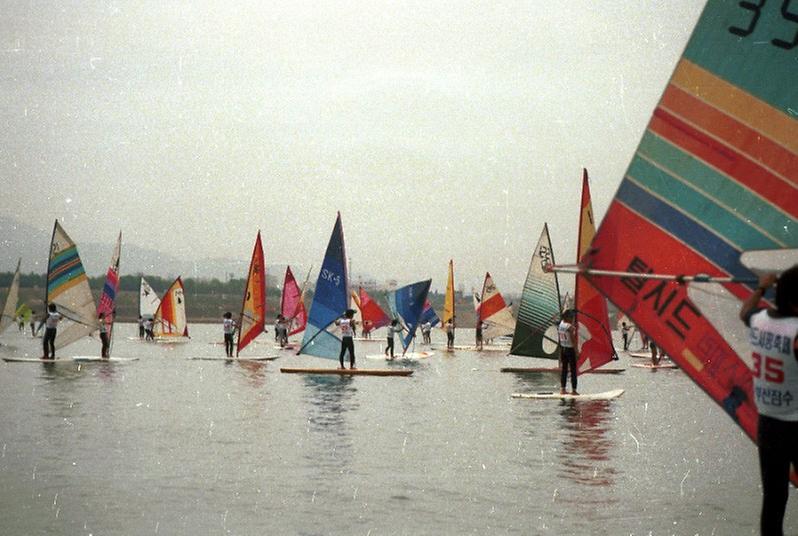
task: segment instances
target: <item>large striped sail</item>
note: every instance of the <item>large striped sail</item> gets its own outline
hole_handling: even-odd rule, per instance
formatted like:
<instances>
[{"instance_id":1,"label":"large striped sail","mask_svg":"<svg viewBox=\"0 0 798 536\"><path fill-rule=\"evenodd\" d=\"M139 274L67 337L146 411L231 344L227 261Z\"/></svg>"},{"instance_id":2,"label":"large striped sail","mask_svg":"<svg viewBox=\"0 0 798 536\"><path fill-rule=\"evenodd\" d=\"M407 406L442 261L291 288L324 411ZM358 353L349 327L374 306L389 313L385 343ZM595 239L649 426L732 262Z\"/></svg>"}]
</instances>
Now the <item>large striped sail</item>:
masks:
<instances>
[{"instance_id":1,"label":"large striped sail","mask_svg":"<svg viewBox=\"0 0 798 536\"><path fill-rule=\"evenodd\" d=\"M238 332L236 356L253 340L265 330L266 303L266 270L260 232L258 230L250 263L246 285L244 291L242 306L238 327Z\"/></svg>"},{"instance_id":2,"label":"large striped sail","mask_svg":"<svg viewBox=\"0 0 798 536\"><path fill-rule=\"evenodd\" d=\"M449 260L446 290L444 301L443 315L441 319L442 327L445 327L449 320L455 319L455 302L454 285L453 264L453 260Z\"/></svg>"},{"instance_id":3,"label":"large striped sail","mask_svg":"<svg viewBox=\"0 0 798 536\"><path fill-rule=\"evenodd\" d=\"M371 321L371 330L375 330L388 325L390 322L390 318L375 300L360 286L356 302L360 310L363 321Z\"/></svg>"},{"instance_id":4,"label":"large striped sail","mask_svg":"<svg viewBox=\"0 0 798 536\"><path fill-rule=\"evenodd\" d=\"M20 258L17 265L5 302L0 319L0 334L8 328L15 320L19 295L20 275L21 258Z\"/></svg>"},{"instance_id":5,"label":"large striped sail","mask_svg":"<svg viewBox=\"0 0 798 536\"><path fill-rule=\"evenodd\" d=\"M606 300L583 275L576 275L574 298L576 312L577 358L577 369L580 374L597 368L617 358L609 328L609 315ZM577 260L581 259L589 249L592 240L596 233L589 187L587 170L583 168L582 192L577 253Z\"/></svg>"},{"instance_id":6,"label":"large striped sail","mask_svg":"<svg viewBox=\"0 0 798 536\"><path fill-rule=\"evenodd\" d=\"M121 246L121 231L120 231L117 242L113 251L111 261L107 271L103 289L97 309L97 313L103 313L109 341L113 341L113 326L116 314L116 299L119 288L119 277Z\"/></svg>"},{"instance_id":7,"label":"large striped sail","mask_svg":"<svg viewBox=\"0 0 798 536\"><path fill-rule=\"evenodd\" d=\"M160 299L157 294L142 276L140 281L139 304L139 315L145 318L154 318L156 312L160 304Z\"/></svg>"},{"instance_id":8,"label":"large striped sail","mask_svg":"<svg viewBox=\"0 0 798 536\"><path fill-rule=\"evenodd\" d=\"M738 2L709 0L650 121L584 263L587 267L637 273L696 274L750 278L751 283L728 283L722 287L735 299L731 317L756 286L756 275L740 260L744 251L798 248L798 70L798 35L796 31L796 5L789 11L787 2ZM734 316L725 322L711 320L713 312L700 306L687 292L698 285L628 276L622 278L593 276L590 280L604 293L755 440L758 415L753 398L749 348L734 350L735 335L745 337L746 329ZM633 230L635 240L623 240Z\"/></svg>"},{"instance_id":9,"label":"large striped sail","mask_svg":"<svg viewBox=\"0 0 798 536\"><path fill-rule=\"evenodd\" d=\"M407 329L407 333L400 339L404 350L403 355L407 350L415 335L416 330L420 322L431 283L431 279L404 286L396 290L389 295L389 304L394 317L398 319L403 325Z\"/></svg>"},{"instance_id":10,"label":"large striped sail","mask_svg":"<svg viewBox=\"0 0 798 536\"><path fill-rule=\"evenodd\" d=\"M185 293L181 277L178 277L166 291L155 314L154 333L157 339L166 340L175 340L189 337L187 323L185 303Z\"/></svg>"},{"instance_id":11,"label":"large striped sail","mask_svg":"<svg viewBox=\"0 0 798 536\"><path fill-rule=\"evenodd\" d=\"M489 340L500 336L513 334L515 327L515 320L503 297L497 288L490 274L486 272L481 295L480 305L477 314L478 322L483 322L486 326L483 330L483 335L484 339Z\"/></svg>"},{"instance_id":12,"label":"large striped sail","mask_svg":"<svg viewBox=\"0 0 798 536\"><path fill-rule=\"evenodd\" d=\"M547 224L545 224L532 257L523 289L510 353L516 355L555 359L559 359L557 326L561 312L560 294L557 273L553 271L546 271L547 266L555 264L554 256Z\"/></svg>"},{"instance_id":13,"label":"large striped sail","mask_svg":"<svg viewBox=\"0 0 798 536\"><path fill-rule=\"evenodd\" d=\"M340 351L341 339L334 333L335 329L334 322L344 314L348 307L349 300L348 279L343 231L340 213L338 214L319 274L309 313L300 353L337 360Z\"/></svg>"},{"instance_id":14,"label":"large striped sail","mask_svg":"<svg viewBox=\"0 0 798 536\"><path fill-rule=\"evenodd\" d=\"M56 219L54 226L49 255L45 304L55 304L59 313L64 317L64 322L58 326L55 342L55 349L61 348L95 331L98 327L96 305L76 246Z\"/></svg>"}]
</instances>

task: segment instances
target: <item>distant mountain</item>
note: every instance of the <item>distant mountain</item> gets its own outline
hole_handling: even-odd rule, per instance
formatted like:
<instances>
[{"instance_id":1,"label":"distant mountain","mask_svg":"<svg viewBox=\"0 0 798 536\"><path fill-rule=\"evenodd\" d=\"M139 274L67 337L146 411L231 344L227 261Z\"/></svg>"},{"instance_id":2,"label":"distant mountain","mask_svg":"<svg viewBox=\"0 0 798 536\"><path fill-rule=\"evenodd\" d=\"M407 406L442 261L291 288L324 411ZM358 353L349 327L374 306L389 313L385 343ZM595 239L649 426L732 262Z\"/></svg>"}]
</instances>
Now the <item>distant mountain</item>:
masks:
<instances>
[{"instance_id":1,"label":"distant mountain","mask_svg":"<svg viewBox=\"0 0 798 536\"><path fill-rule=\"evenodd\" d=\"M179 259L169 254L123 242L123 253L121 267L123 274L151 274L168 278L177 276L225 280L229 277L241 278L246 277L250 259L207 258L194 261ZM46 231L4 216L0 216L0 271L9 272L15 270L17 258L22 257L22 272L46 273L47 254L52 231ZM78 246L82 262L88 274L92 276L105 274L113 247L112 243L80 242ZM285 269L285 265L274 265L266 267L270 275L280 274L280 279Z\"/></svg>"}]
</instances>

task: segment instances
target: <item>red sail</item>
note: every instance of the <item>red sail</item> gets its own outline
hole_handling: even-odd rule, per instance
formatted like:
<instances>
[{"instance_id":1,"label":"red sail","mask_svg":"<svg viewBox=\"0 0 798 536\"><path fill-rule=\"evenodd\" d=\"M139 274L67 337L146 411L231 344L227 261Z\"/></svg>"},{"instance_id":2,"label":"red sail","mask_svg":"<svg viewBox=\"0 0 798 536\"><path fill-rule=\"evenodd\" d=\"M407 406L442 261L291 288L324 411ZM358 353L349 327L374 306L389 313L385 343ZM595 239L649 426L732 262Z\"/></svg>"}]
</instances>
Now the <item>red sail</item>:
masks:
<instances>
[{"instance_id":1,"label":"red sail","mask_svg":"<svg viewBox=\"0 0 798 536\"><path fill-rule=\"evenodd\" d=\"M371 321L371 329L374 330L387 325L390 323L390 319L378 303L371 298L362 287L359 290L359 306L363 322Z\"/></svg>"}]
</instances>

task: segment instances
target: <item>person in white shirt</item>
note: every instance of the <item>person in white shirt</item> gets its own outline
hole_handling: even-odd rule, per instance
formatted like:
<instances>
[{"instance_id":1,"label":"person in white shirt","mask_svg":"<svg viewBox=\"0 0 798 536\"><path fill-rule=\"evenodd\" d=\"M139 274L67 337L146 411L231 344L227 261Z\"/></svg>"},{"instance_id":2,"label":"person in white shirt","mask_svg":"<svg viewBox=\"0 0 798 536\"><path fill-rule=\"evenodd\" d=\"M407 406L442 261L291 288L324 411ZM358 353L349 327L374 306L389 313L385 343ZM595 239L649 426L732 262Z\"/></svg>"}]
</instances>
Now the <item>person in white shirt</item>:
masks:
<instances>
[{"instance_id":1,"label":"person in white shirt","mask_svg":"<svg viewBox=\"0 0 798 536\"><path fill-rule=\"evenodd\" d=\"M561 394L566 394L566 383L569 371L570 369L572 394L577 395L577 374L575 341L576 341L574 321L574 310L568 309L562 314L562 319L557 328L561 353L560 357L561 373Z\"/></svg>"},{"instance_id":2,"label":"person in white shirt","mask_svg":"<svg viewBox=\"0 0 798 536\"><path fill-rule=\"evenodd\" d=\"M234 339L234 335L236 326L236 322L232 318L232 313L228 311L223 314L223 331L226 355L228 357L233 357Z\"/></svg>"},{"instance_id":3,"label":"person in white shirt","mask_svg":"<svg viewBox=\"0 0 798 536\"><path fill-rule=\"evenodd\" d=\"M385 354L389 360L394 360L394 335L398 333L401 334L402 331L404 331L404 327L400 325L398 319L393 319L387 329L387 336Z\"/></svg>"},{"instance_id":4,"label":"person in white shirt","mask_svg":"<svg viewBox=\"0 0 798 536\"><path fill-rule=\"evenodd\" d=\"M342 339L341 350L339 356L340 368L344 370L344 356L347 350L349 351L349 355L350 369L355 369L355 357L353 333L353 319L355 312L353 309L347 309L343 316L334 322L341 330Z\"/></svg>"},{"instance_id":5,"label":"person in white shirt","mask_svg":"<svg viewBox=\"0 0 798 536\"><path fill-rule=\"evenodd\" d=\"M57 312L56 305L52 303L48 305L48 311L44 322L45 324L45 332L43 338L43 359L55 360L55 349L54 344L57 333L57 327L62 318L61 314Z\"/></svg>"},{"instance_id":6,"label":"person in white shirt","mask_svg":"<svg viewBox=\"0 0 798 536\"><path fill-rule=\"evenodd\" d=\"M753 378L753 394L759 416L757 430L757 440L763 497L760 524L762 535L782 535L784 516L789 495L790 464L798 468L798 366L798 265L794 265L777 278L775 274L766 274L760 277L758 287L746 300L741 307L739 316L749 329L749 339L752 348ZM763 295L775 284L775 300L776 308L758 307Z\"/></svg>"}]
</instances>

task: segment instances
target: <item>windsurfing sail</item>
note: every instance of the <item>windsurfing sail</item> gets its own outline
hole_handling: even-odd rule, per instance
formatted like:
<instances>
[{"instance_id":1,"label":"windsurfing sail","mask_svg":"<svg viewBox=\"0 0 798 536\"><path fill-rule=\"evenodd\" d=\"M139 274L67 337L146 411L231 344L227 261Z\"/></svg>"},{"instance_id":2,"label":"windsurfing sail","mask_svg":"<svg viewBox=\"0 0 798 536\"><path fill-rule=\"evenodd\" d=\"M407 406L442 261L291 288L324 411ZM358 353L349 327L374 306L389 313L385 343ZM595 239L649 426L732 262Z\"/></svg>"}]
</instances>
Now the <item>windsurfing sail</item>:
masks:
<instances>
[{"instance_id":1,"label":"windsurfing sail","mask_svg":"<svg viewBox=\"0 0 798 536\"><path fill-rule=\"evenodd\" d=\"M363 322L370 321L372 331L388 325L391 319L374 299L360 286L357 296L353 292L353 297L360 311Z\"/></svg>"},{"instance_id":2,"label":"windsurfing sail","mask_svg":"<svg viewBox=\"0 0 798 536\"><path fill-rule=\"evenodd\" d=\"M798 119L795 109L798 74L796 63L795 17L783 2L727 2L709 0L657 106L582 266L587 268L619 270L636 274L702 274L750 279L750 283L728 282L721 286L737 303L722 319L691 297L689 290L702 284L631 277L588 276L594 285L627 314L639 327L755 441L758 417L752 387L750 347L734 345L735 335L745 337L748 333L736 317L740 301L748 298L756 285L756 276L742 261L748 251L798 248ZM633 232L635 239L622 239Z\"/></svg>"},{"instance_id":3,"label":"windsurfing sail","mask_svg":"<svg viewBox=\"0 0 798 536\"><path fill-rule=\"evenodd\" d=\"M266 270L260 232L258 231L254 246L245 287L240 317L238 325L238 336L236 352L236 356L253 340L265 330L266 301Z\"/></svg>"},{"instance_id":4,"label":"windsurfing sail","mask_svg":"<svg viewBox=\"0 0 798 536\"><path fill-rule=\"evenodd\" d=\"M555 260L547 224L545 224L532 257L523 289L518 311L518 315L511 345L510 354L524 356L559 359L559 352L557 328L561 313L561 308L558 277L556 272L546 270L546 266L555 265Z\"/></svg>"},{"instance_id":5,"label":"windsurfing sail","mask_svg":"<svg viewBox=\"0 0 798 536\"><path fill-rule=\"evenodd\" d=\"M109 340L109 345L113 340L113 326L116 314L116 307L115 303L119 288L119 275L121 248L121 231L120 231L117 242L113 251L110 265L107 271L103 289L97 309L98 316L103 312L106 330Z\"/></svg>"},{"instance_id":6,"label":"windsurfing sail","mask_svg":"<svg viewBox=\"0 0 798 536\"><path fill-rule=\"evenodd\" d=\"M609 315L606 300L583 275L577 274L574 293L577 345L577 370L579 374L595 369L617 358L613 345L609 324ZM577 260L581 259L588 251L592 240L596 233L589 187L587 170L583 168L582 191L577 252Z\"/></svg>"},{"instance_id":7,"label":"windsurfing sail","mask_svg":"<svg viewBox=\"0 0 798 536\"><path fill-rule=\"evenodd\" d=\"M434 327L440 323L440 319L434 310L429 299L425 299L424 308L420 320L420 324L424 324L429 322L432 327Z\"/></svg>"},{"instance_id":8,"label":"windsurfing sail","mask_svg":"<svg viewBox=\"0 0 798 536\"><path fill-rule=\"evenodd\" d=\"M406 352L415 335L416 330L419 324L431 283L431 279L404 286L396 290L389 295L389 304L394 317L398 319L403 325L407 329L407 333L400 339L404 350Z\"/></svg>"},{"instance_id":9,"label":"windsurfing sail","mask_svg":"<svg viewBox=\"0 0 798 536\"><path fill-rule=\"evenodd\" d=\"M287 266L284 278L281 300L280 312L289 324L288 336L293 335L304 330L306 325L307 317L303 299L303 292L300 288L289 266Z\"/></svg>"},{"instance_id":10,"label":"windsurfing sail","mask_svg":"<svg viewBox=\"0 0 798 536\"><path fill-rule=\"evenodd\" d=\"M17 308L17 304L19 296L20 274L21 259L20 257L14 275L7 294L2 314L0 317L0 334L4 331L15 321Z\"/></svg>"},{"instance_id":11,"label":"windsurfing sail","mask_svg":"<svg viewBox=\"0 0 798 536\"><path fill-rule=\"evenodd\" d=\"M453 264L453 260L449 260L446 290L444 301L443 315L441 319L443 328L451 320L455 318L455 300L454 285Z\"/></svg>"},{"instance_id":12,"label":"windsurfing sail","mask_svg":"<svg viewBox=\"0 0 798 536\"><path fill-rule=\"evenodd\" d=\"M78 253L77 247L56 219L52 236L49 255L45 304L55 304L58 311L66 321L58 327L55 343L55 349L62 348L75 341L94 332L98 327L96 303L90 289L88 279Z\"/></svg>"},{"instance_id":13,"label":"windsurfing sail","mask_svg":"<svg viewBox=\"0 0 798 536\"><path fill-rule=\"evenodd\" d=\"M15 312L15 316L17 319L21 319L24 324L28 324L31 320L33 312L27 304L23 303L17 308Z\"/></svg>"},{"instance_id":14,"label":"windsurfing sail","mask_svg":"<svg viewBox=\"0 0 798 536\"><path fill-rule=\"evenodd\" d=\"M486 273L482 290L480 304L477 316L479 322L483 322L486 326L483 330L483 335L484 339L489 340L500 336L513 334L516 322L512 314L503 297L497 288L490 274Z\"/></svg>"},{"instance_id":15,"label":"windsurfing sail","mask_svg":"<svg viewBox=\"0 0 798 536\"><path fill-rule=\"evenodd\" d=\"M298 353L337 360L341 345L341 340L334 332L334 322L343 315L348 307L349 297L345 249L343 231L340 213L338 213L319 274L301 347Z\"/></svg>"},{"instance_id":16,"label":"windsurfing sail","mask_svg":"<svg viewBox=\"0 0 798 536\"><path fill-rule=\"evenodd\" d=\"M146 280L142 277L140 281L139 304L139 315L143 318L154 318L156 312L160 304L160 299L157 294L152 288Z\"/></svg>"},{"instance_id":17,"label":"windsurfing sail","mask_svg":"<svg viewBox=\"0 0 798 536\"><path fill-rule=\"evenodd\" d=\"M185 293L181 277L178 277L166 291L155 314L154 333L156 337L163 339L185 337L189 337L186 314L185 301Z\"/></svg>"}]
</instances>

